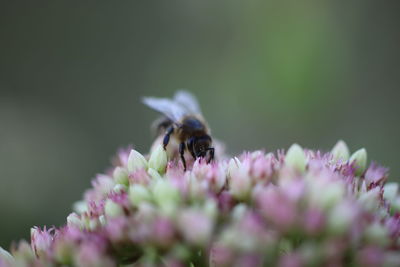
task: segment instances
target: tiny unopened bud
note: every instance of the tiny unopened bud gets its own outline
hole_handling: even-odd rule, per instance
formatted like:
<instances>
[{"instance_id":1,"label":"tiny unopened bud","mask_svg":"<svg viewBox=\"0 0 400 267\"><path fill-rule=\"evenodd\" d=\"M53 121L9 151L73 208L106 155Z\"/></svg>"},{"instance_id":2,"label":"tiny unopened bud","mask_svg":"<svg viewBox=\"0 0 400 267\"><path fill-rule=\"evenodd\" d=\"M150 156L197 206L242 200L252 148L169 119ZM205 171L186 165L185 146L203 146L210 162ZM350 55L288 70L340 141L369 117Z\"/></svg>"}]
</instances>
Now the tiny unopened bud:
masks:
<instances>
[{"instance_id":1,"label":"tiny unopened bud","mask_svg":"<svg viewBox=\"0 0 400 267\"><path fill-rule=\"evenodd\" d=\"M167 154L166 152L160 144L155 150L151 153L149 161L149 167L157 171L162 174L165 172L165 169L167 165Z\"/></svg>"},{"instance_id":2,"label":"tiny unopened bud","mask_svg":"<svg viewBox=\"0 0 400 267\"><path fill-rule=\"evenodd\" d=\"M399 185L400 184L392 182L394 183L389 183L385 184L383 190L384 188L383 197L384 199L390 202L390 203L394 201L398 193L399 187Z\"/></svg>"},{"instance_id":3,"label":"tiny unopened bud","mask_svg":"<svg viewBox=\"0 0 400 267\"><path fill-rule=\"evenodd\" d=\"M228 175L230 176L234 173L238 171L241 165L241 164L240 160L236 157L235 157L231 159L230 160L228 166L227 172L228 170Z\"/></svg>"},{"instance_id":4,"label":"tiny unopened bud","mask_svg":"<svg viewBox=\"0 0 400 267\"><path fill-rule=\"evenodd\" d=\"M127 169L126 169L122 167L117 167L114 169L113 176L113 177L116 183L119 184L128 185L129 183L128 177L128 173Z\"/></svg>"},{"instance_id":5,"label":"tiny unopened bud","mask_svg":"<svg viewBox=\"0 0 400 267\"><path fill-rule=\"evenodd\" d=\"M356 169L355 174L359 176L360 175L364 172L367 166L367 153L366 149L362 148L353 153L349 161L354 164L354 166Z\"/></svg>"},{"instance_id":6,"label":"tiny unopened bud","mask_svg":"<svg viewBox=\"0 0 400 267\"><path fill-rule=\"evenodd\" d=\"M242 200L246 200L250 195L251 190L252 182L251 178L245 168L241 168L236 171L232 173L229 182L230 187L229 189L231 194L237 199Z\"/></svg>"},{"instance_id":7,"label":"tiny unopened bud","mask_svg":"<svg viewBox=\"0 0 400 267\"><path fill-rule=\"evenodd\" d=\"M131 151L128 158L128 170L129 172L133 172L143 168L146 169L148 164L147 163L146 159L140 153L135 150L131 150Z\"/></svg>"},{"instance_id":8,"label":"tiny unopened bud","mask_svg":"<svg viewBox=\"0 0 400 267\"><path fill-rule=\"evenodd\" d=\"M67 225L71 227L72 226L82 229L86 226L85 225L82 221L79 215L75 213L71 213L67 218Z\"/></svg>"},{"instance_id":9,"label":"tiny unopened bud","mask_svg":"<svg viewBox=\"0 0 400 267\"><path fill-rule=\"evenodd\" d=\"M306 168L306 156L303 149L300 145L296 144L293 144L289 149L286 155L285 160L285 164L291 167L296 169L301 172L304 172Z\"/></svg>"},{"instance_id":10,"label":"tiny unopened bud","mask_svg":"<svg viewBox=\"0 0 400 267\"><path fill-rule=\"evenodd\" d=\"M148 189L144 186L140 184L134 184L129 187L129 198L132 204L136 206L137 205L144 201L150 201L151 199L151 195Z\"/></svg>"},{"instance_id":11,"label":"tiny unopened bud","mask_svg":"<svg viewBox=\"0 0 400 267\"><path fill-rule=\"evenodd\" d=\"M73 209L76 213L81 214L85 212L87 212L88 209L87 204L85 201L81 200L82 201L78 201L73 204Z\"/></svg>"},{"instance_id":12,"label":"tiny unopened bud","mask_svg":"<svg viewBox=\"0 0 400 267\"><path fill-rule=\"evenodd\" d=\"M350 155L350 153L348 147L344 141L343 140L339 140L336 144L331 151L332 157L333 155L333 160L337 161L341 160L342 161L346 161L349 159Z\"/></svg>"},{"instance_id":13,"label":"tiny unopened bud","mask_svg":"<svg viewBox=\"0 0 400 267\"><path fill-rule=\"evenodd\" d=\"M108 217L116 217L120 216L124 214L123 210L121 206L110 199L107 199L104 209L105 209L105 215Z\"/></svg>"}]
</instances>

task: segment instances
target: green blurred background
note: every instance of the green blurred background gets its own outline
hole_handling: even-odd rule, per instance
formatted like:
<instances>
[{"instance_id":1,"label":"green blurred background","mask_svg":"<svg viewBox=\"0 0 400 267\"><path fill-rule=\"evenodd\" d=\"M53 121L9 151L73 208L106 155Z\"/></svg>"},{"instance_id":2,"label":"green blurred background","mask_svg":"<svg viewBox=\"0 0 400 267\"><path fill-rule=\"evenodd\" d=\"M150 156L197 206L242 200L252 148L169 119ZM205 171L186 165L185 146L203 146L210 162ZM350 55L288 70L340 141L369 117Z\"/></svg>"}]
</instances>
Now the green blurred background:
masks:
<instances>
[{"instance_id":1,"label":"green blurred background","mask_svg":"<svg viewBox=\"0 0 400 267\"><path fill-rule=\"evenodd\" d=\"M399 180L400 172L398 156L400 144L399 108L400 60L399 2L361 1L322 1L312 4L296 2L238 1L186 1L111 1L104 3L97 1L31 1L24 3L17 1L1 1L0 9L0 245L8 249L11 240L27 238L32 225L59 225L64 223L73 202L79 199L94 175L109 166L109 160L118 147L133 144L139 151L146 152L153 141L148 127L157 115L139 102L143 95L171 96L177 88L187 88L197 95L215 136L226 143L228 152L232 154L245 150L286 148L295 141L306 147L329 150L338 139L345 139L352 151L365 145L371 158L391 168L391 180Z\"/></svg>"}]
</instances>

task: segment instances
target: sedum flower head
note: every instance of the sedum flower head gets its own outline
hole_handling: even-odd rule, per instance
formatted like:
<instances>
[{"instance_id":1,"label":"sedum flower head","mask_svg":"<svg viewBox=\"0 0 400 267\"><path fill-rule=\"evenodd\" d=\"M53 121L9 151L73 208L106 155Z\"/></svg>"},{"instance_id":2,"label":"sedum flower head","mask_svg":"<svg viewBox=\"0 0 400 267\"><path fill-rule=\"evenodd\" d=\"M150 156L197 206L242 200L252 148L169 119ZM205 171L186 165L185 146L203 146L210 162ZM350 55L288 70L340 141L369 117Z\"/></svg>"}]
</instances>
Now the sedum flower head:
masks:
<instances>
[{"instance_id":1,"label":"sedum flower head","mask_svg":"<svg viewBox=\"0 0 400 267\"><path fill-rule=\"evenodd\" d=\"M343 265L397 266L400 261L400 202L399 187L397 183L386 183L388 170L374 163L367 167L366 151L362 148L351 156L345 143L341 141L328 153L304 149L295 143L287 152L265 153L261 151L247 152L234 158L222 157L209 164L200 159L188 164L188 169L185 173L178 158L169 158L163 148L157 144L148 157L134 150L120 150L112 170L107 174L97 176L92 183L92 187L85 192L83 199L75 204L75 211L67 217L66 225L56 229L32 228L30 245L23 241L11 249L11 254L0 248L0 266L119 266L133 264L140 266L303 266Z\"/></svg>"}]
</instances>

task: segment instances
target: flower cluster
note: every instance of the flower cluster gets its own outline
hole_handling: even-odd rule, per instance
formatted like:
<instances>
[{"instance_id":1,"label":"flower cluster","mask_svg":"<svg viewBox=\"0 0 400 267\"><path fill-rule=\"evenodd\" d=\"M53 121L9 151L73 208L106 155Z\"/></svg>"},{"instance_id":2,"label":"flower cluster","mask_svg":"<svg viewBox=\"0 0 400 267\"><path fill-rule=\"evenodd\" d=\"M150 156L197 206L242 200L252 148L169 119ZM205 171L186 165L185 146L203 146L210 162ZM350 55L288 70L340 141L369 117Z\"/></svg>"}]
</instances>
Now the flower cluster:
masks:
<instances>
[{"instance_id":1,"label":"flower cluster","mask_svg":"<svg viewBox=\"0 0 400 267\"><path fill-rule=\"evenodd\" d=\"M261 151L249 152L233 158L221 158L209 164L200 159L191 163L186 173L178 159L170 158L160 145L156 145L147 158L135 150L127 149L119 152L110 171L95 178L90 189L84 195L84 199L74 205L74 212L67 217L67 224L59 229L31 228L31 242L22 241L11 249L11 254L0 248L0 266L118 266L132 264L136 266L318 266L326 265L333 266L353 265L358 266L398 266L400 262L400 202L399 187L397 183L386 183L388 170L373 163L368 167L366 149L359 150L351 155L345 143L340 140L329 154L304 149L298 145L292 145L286 153L279 151L275 154Z\"/></svg>"}]
</instances>

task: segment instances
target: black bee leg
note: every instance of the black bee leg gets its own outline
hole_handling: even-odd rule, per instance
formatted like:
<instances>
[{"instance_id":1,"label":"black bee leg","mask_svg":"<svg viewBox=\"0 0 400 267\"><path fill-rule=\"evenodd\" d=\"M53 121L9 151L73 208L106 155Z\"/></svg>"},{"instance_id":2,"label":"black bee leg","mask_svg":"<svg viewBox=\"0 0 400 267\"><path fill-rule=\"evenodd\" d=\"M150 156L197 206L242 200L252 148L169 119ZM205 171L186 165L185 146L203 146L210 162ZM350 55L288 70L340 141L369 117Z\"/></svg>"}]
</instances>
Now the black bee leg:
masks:
<instances>
[{"instance_id":1,"label":"black bee leg","mask_svg":"<svg viewBox=\"0 0 400 267\"><path fill-rule=\"evenodd\" d=\"M190 138L187 144L188 149L192 156L194 160L196 160L196 156L194 152L194 144L195 138L193 137L191 138Z\"/></svg>"},{"instance_id":2,"label":"black bee leg","mask_svg":"<svg viewBox=\"0 0 400 267\"><path fill-rule=\"evenodd\" d=\"M170 135L172 134L174 130L173 126L169 127L164 137L163 142L163 147L165 151L167 145L168 145L170 139Z\"/></svg>"},{"instance_id":3,"label":"black bee leg","mask_svg":"<svg viewBox=\"0 0 400 267\"><path fill-rule=\"evenodd\" d=\"M186 171L186 162L184 156L185 147L185 143L183 142L181 142L179 146L179 151L182 162L184 167L184 171Z\"/></svg>"},{"instance_id":4,"label":"black bee leg","mask_svg":"<svg viewBox=\"0 0 400 267\"><path fill-rule=\"evenodd\" d=\"M214 159L214 155L215 149L212 147L211 147L206 150L210 152L210 156L208 160L207 159L207 163L209 163Z\"/></svg>"}]
</instances>

